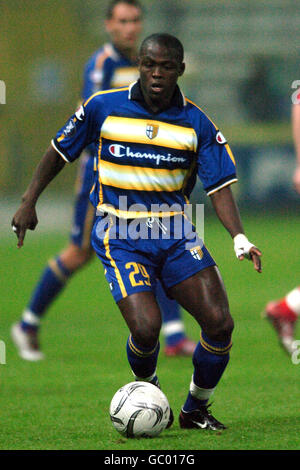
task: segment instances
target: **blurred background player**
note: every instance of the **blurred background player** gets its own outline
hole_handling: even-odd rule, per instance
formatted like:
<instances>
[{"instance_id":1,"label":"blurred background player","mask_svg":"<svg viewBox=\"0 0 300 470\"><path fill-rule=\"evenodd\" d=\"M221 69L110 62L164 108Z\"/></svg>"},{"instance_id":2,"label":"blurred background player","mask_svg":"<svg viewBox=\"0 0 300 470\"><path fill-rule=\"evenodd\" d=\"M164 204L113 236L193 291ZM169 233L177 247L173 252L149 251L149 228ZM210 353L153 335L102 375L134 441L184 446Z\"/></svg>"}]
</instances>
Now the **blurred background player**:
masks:
<instances>
[{"instance_id":1,"label":"blurred background player","mask_svg":"<svg viewBox=\"0 0 300 470\"><path fill-rule=\"evenodd\" d=\"M41 319L52 303L65 286L70 277L89 262L93 254L90 242L90 238L95 216L95 211L89 200L89 196L93 183L94 174L93 169L93 148L88 148L81 157L79 172L77 180L77 194L75 202L73 225L69 244L58 256L50 260L43 272L33 292L30 300L19 322L12 326L12 338L18 349L21 357L26 360L37 361L43 359L44 355L39 346L38 335ZM105 27L111 41L105 44L91 56L85 67L82 99L84 100L97 91L125 86L136 80L138 76L136 45L142 29L142 6L138 0L114 0L109 3L106 15ZM165 352L166 356L187 355L192 355L196 345L193 341L186 337L183 324L179 305L175 301L168 298L160 284L158 284L157 293L157 298L163 314L163 326L162 331L165 337Z\"/></svg>"},{"instance_id":2,"label":"blurred background player","mask_svg":"<svg viewBox=\"0 0 300 470\"><path fill-rule=\"evenodd\" d=\"M278 335L280 343L289 354L292 354L296 348L294 344L293 344L295 340L294 335L296 323L300 314L300 285L289 292L281 299L277 301L271 301L266 305L264 313L273 326ZM293 104L292 109L292 128L296 157L296 167L293 178L294 189L300 194L300 104Z\"/></svg>"}]
</instances>

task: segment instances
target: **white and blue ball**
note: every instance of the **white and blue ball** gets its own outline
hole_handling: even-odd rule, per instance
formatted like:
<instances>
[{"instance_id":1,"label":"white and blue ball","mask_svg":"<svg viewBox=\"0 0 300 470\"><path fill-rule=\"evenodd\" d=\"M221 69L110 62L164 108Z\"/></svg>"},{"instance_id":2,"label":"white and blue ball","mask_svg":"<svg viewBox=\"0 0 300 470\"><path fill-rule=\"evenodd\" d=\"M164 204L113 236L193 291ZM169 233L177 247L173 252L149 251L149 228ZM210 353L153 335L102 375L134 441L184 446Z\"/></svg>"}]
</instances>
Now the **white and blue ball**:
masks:
<instances>
[{"instance_id":1,"label":"white and blue ball","mask_svg":"<svg viewBox=\"0 0 300 470\"><path fill-rule=\"evenodd\" d=\"M114 427L121 434L129 438L138 437L154 437L159 435L166 427L169 421L170 413L170 406L167 398L159 388L148 382L136 381L122 386L115 394L112 399L110 406L110 417Z\"/></svg>"}]
</instances>

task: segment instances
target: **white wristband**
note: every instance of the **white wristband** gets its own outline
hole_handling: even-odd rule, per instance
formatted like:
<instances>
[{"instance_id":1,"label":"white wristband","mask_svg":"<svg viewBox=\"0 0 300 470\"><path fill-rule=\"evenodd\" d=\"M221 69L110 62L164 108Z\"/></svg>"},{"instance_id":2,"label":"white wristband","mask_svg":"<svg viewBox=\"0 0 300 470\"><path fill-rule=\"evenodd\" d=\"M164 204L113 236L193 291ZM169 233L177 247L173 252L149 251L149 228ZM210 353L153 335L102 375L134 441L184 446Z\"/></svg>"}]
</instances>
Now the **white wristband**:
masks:
<instances>
[{"instance_id":1,"label":"white wristband","mask_svg":"<svg viewBox=\"0 0 300 470\"><path fill-rule=\"evenodd\" d=\"M237 258L241 256L245 256L245 257L249 258L249 254L250 250L254 245L250 243L246 236L244 234L240 233L233 238L234 244L234 248Z\"/></svg>"}]
</instances>

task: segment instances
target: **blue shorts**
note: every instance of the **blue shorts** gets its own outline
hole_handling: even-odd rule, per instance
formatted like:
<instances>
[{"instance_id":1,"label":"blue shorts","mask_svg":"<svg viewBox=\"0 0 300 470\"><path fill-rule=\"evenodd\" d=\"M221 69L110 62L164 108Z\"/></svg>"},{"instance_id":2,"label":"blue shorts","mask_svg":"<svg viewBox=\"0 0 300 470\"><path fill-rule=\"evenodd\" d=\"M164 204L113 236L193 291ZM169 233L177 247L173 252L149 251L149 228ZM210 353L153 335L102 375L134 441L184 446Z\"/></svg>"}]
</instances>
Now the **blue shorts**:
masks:
<instances>
[{"instance_id":1,"label":"blue shorts","mask_svg":"<svg viewBox=\"0 0 300 470\"><path fill-rule=\"evenodd\" d=\"M88 152L84 152L80 160L75 188L76 196L74 207L73 221L70 236L72 243L83 248L90 248L91 244L91 233L95 220L95 209L92 205L89 199L90 192L94 181L94 159Z\"/></svg>"},{"instance_id":2,"label":"blue shorts","mask_svg":"<svg viewBox=\"0 0 300 470\"><path fill-rule=\"evenodd\" d=\"M105 270L105 275L112 294L116 302L134 293L145 291L155 291L157 279L159 279L167 292L173 286L188 278L207 267L215 265L215 262L202 241L198 236L192 223L182 215L171 217L166 225L164 218L130 219L131 220L119 219L110 215L97 218L92 233L92 245L97 255L101 260Z\"/></svg>"}]
</instances>

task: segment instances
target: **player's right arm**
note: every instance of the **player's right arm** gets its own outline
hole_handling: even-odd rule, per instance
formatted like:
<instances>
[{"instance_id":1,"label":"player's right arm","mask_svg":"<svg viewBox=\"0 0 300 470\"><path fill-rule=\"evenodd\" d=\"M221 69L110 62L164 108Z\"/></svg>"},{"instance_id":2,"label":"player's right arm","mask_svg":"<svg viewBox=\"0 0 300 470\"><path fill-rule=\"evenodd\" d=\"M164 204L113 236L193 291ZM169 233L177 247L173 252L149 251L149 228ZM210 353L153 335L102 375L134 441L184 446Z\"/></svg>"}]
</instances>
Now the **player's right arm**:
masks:
<instances>
[{"instance_id":1,"label":"player's right arm","mask_svg":"<svg viewBox=\"0 0 300 470\"><path fill-rule=\"evenodd\" d=\"M22 247L25 235L27 229L34 230L38 222L35 206L39 197L44 190L63 168L66 162L71 162L77 159L84 148L97 139L97 122L93 110L93 98L91 98L80 107L61 130L57 133L56 138L52 140L51 145L46 152L35 170L31 181L22 198L22 202L11 223L18 239L18 248Z\"/></svg>"},{"instance_id":2,"label":"player's right arm","mask_svg":"<svg viewBox=\"0 0 300 470\"><path fill-rule=\"evenodd\" d=\"M294 104L292 108L292 128L294 144L296 156L296 168L294 172L293 179L294 187L296 191L300 194L300 104Z\"/></svg>"},{"instance_id":3,"label":"player's right arm","mask_svg":"<svg viewBox=\"0 0 300 470\"><path fill-rule=\"evenodd\" d=\"M14 216L11 223L18 239L18 248L22 247L25 235L27 229L34 230L38 222L35 206L40 195L57 174L61 171L65 164L65 162L54 148L50 146L45 153L35 170L31 181L22 198L22 203Z\"/></svg>"}]
</instances>

